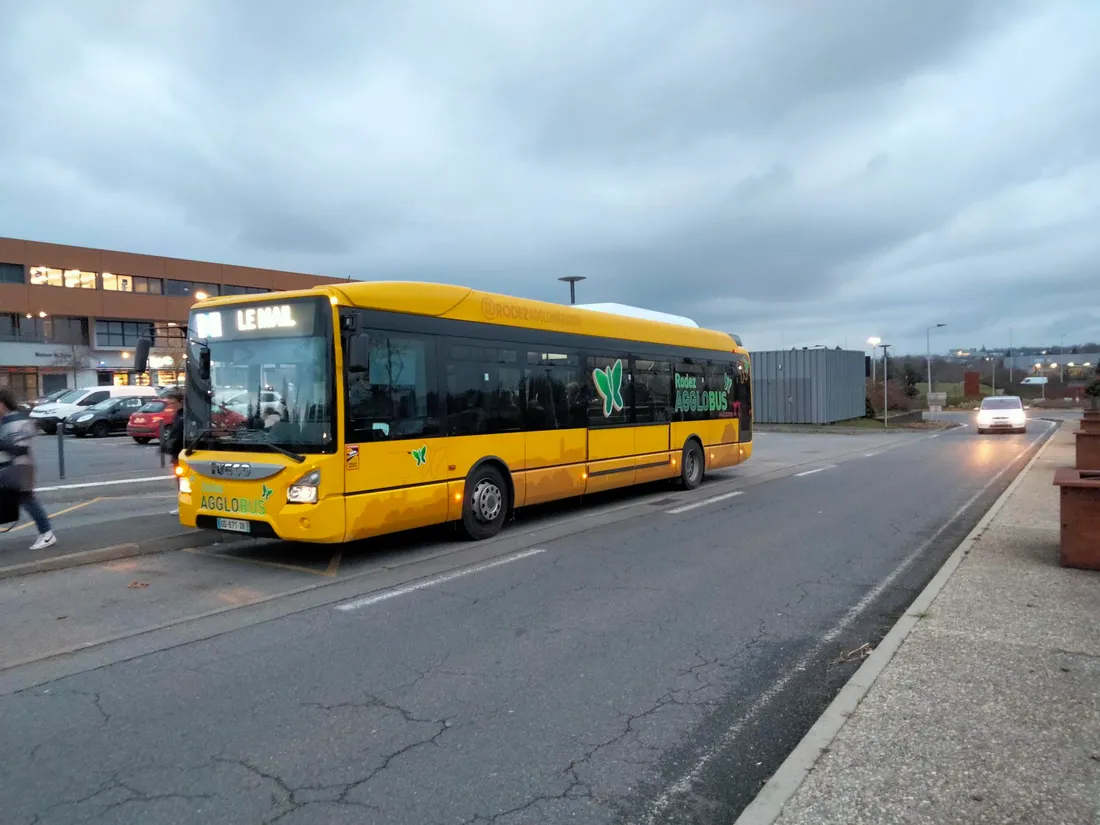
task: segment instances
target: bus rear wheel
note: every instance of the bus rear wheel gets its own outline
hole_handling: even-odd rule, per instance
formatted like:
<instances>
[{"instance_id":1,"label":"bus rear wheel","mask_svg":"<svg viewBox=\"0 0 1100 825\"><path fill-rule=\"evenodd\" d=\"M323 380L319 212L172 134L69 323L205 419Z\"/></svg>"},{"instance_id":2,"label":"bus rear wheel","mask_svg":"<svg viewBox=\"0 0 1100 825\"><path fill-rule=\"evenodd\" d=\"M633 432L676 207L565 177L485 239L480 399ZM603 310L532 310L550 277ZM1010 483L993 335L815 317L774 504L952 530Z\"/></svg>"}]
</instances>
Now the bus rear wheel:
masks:
<instances>
[{"instance_id":1,"label":"bus rear wheel","mask_svg":"<svg viewBox=\"0 0 1100 825\"><path fill-rule=\"evenodd\" d=\"M502 475L496 468L488 466L479 469L472 474L466 485L466 495L463 507L462 526L465 533L471 540L484 540L497 534L501 529L507 517L509 508L509 497L508 488Z\"/></svg>"},{"instance_id":2,"label":"bus rear wheel","mask_svg":"<svg viewBox=\"0 0 1100 825\"><path fill-rule=\"evenodd\" d=\"M690 490L697 488L703 480L705 458L701 447L697 441L691 440L684 446L682 454L680 482L683 488Z\"/></svg>"}]
</instances>

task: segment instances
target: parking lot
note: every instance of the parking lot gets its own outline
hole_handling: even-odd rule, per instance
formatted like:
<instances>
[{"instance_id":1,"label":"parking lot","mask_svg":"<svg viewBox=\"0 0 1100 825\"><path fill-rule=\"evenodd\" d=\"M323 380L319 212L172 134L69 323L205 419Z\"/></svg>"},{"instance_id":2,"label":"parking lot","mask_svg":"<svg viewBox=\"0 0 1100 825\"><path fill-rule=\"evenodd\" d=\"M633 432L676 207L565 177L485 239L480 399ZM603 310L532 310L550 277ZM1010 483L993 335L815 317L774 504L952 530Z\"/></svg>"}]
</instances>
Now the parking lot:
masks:
<instances>
[{"instance_id":1,"label":"parking lot","mask_svg":"<svg viewBox=\"0 0 1100 825\"><path fill-rule=\"evenodd\" d=\"M169 472L167 457L162 460L158 441L142 446L126 435L115 435L102 438L75 438L67 435L60 444L60 436L40 433L34 444L36 459L36 482L39 489L85 482L100 482L165 474ZM59 455L63 451L65 476L62 478Z\"/></svg>"}]
</instances>

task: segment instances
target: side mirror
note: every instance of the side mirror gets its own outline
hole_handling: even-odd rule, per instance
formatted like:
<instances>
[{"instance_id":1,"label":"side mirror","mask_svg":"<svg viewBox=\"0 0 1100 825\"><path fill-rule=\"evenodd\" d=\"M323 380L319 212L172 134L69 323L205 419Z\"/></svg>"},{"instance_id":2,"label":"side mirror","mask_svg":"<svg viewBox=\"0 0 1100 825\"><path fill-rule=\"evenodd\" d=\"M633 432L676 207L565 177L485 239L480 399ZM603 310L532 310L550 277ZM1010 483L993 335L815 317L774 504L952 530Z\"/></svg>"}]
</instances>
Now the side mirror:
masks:
<instances>
[{"instance_id":1,"label":"side mirror","mask_svg":"<svg viewBox=\"0 0 1100 825\"><path fill-rule=\"evenodd\" d=\"M149 355L152 343L150 339L143 334L138 340L135 348L134 361L134 369L137 374L142 374L146 372L148 368Z\"/></svg>"},{"instance_id":2,"label":"side mirror","mask_svg":"<svg viewBox=\"0 0 1100 825\"><path fill-rule=\"evenodd\" d=\"M199 364L198 368L199 378L204 381L209 381L211 374L211 353L209 347L202 346L199 351Z\"/></svg>"},{"instance_id":3,"label":"side mirror","mask_svg":"<svg viewBox=\"0 0 1100 825\"><path fill-rule=\"evenodd\" d=\"M349 373L356 373L369 372L370 356L370 336L366 333L358 333L350 338L347 355L347 369Z\"/></svg>"}]
</instances>

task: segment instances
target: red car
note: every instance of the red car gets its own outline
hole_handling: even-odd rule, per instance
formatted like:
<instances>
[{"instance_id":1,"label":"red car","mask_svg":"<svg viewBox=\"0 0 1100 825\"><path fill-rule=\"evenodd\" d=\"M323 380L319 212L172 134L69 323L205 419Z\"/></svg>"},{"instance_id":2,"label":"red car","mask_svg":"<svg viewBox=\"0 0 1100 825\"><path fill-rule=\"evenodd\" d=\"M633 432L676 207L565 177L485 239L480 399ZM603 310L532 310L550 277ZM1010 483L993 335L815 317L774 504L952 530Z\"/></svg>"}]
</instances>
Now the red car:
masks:
<instances>
[{"instance_id":1,"label":"red car","mask_svg":"<svg viewBox=\"0 0 1100 825\"><path fill-rule=\"evenodd\" d=\"M179 410L179 403L169 399L157 398L146 403L130 417L127 427L127 433L139 444L148 444L151 440L159 438L161 425L168 429Z\"/></svg>"}]
</instances>

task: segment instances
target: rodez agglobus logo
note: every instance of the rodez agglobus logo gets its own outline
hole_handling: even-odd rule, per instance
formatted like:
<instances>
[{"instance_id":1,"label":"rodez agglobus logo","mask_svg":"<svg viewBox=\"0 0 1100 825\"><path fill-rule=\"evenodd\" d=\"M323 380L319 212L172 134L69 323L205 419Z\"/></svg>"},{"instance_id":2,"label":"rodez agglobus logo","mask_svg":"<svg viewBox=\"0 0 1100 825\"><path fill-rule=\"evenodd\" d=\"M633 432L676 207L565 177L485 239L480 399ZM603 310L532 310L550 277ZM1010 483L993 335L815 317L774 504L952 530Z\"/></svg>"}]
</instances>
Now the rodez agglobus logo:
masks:
<instances>
[{"instance_id":1,"label":"rodez agglobus logo","mask_svg":"<svg viewBox=\"0 0 1100 825\"><path fill-rule=\"evenodd\" d=\"M202 495L199 508L203 510L236 514L261 516L266 514L266 505L274 491L263 483L259 498L253 499L220 495Z\"/></svg>"},{"instance_id":2,"label":"rodez agglobus logo","mask_svg":"<svg viewBox=\"0 0 1100 825\"><path fill-rule=\"evenodd\" d=\"M706 390L699 387L699 376L693 375L674 374L676 391L675 412L694 412L729 411L729 394L734 383L728 375L724 375L724 385L722 390Z\"/></svg>"},{"instance_id":3,"label":"rodez agglobus logo","mask_svg":"<svg viewBox=\"0 0 1100 825\"><path fill-rule=\"evenodd\" d=\"M724 375L723 390L706 390L699 386L699 376L674 373L674 382L676 391L675 412L693 412L726 411L730 409L729 395L734 382L728 375ZM597 368L592 372L595 388L603 403L603 414L605 418L610 417L613 412L623 411L622 386L623 369L621 358L608 368Z\"/></svg>"}]
</instances>

